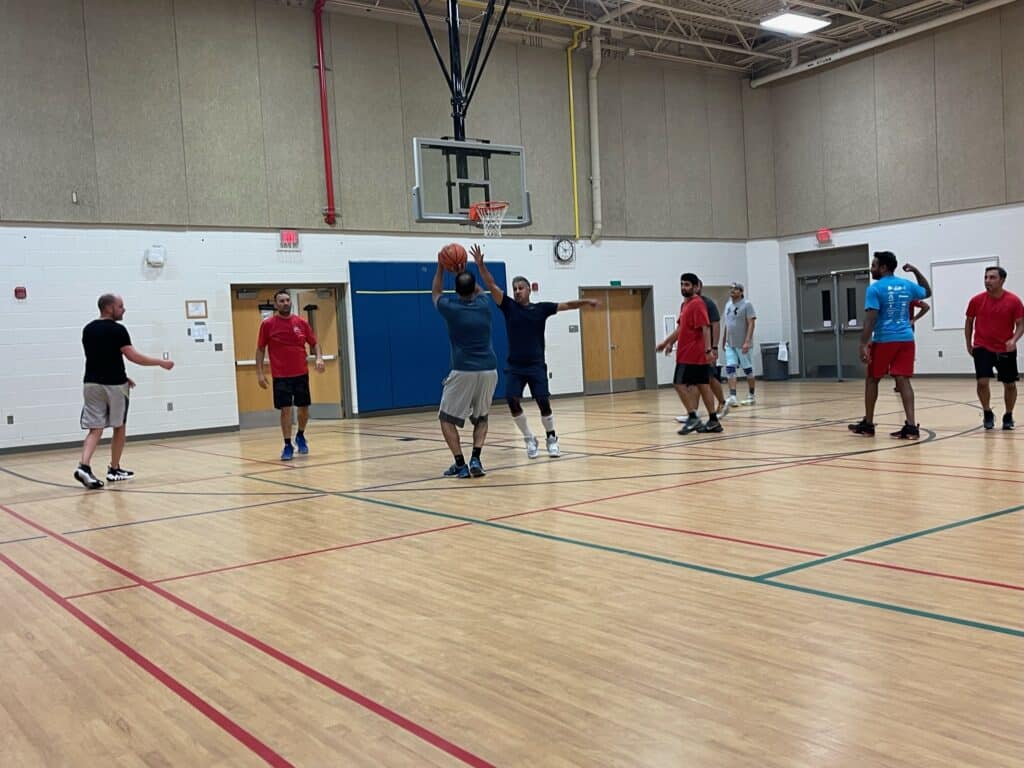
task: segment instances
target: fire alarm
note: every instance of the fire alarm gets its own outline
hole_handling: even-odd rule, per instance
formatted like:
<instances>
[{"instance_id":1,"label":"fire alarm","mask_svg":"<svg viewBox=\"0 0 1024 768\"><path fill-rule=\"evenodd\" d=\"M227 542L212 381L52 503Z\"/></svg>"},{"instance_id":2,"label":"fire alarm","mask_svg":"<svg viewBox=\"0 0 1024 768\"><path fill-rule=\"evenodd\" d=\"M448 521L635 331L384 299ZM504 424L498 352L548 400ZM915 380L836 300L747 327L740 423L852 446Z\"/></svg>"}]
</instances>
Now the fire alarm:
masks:
<instances>
[{"instance_id":1,"label":"fire alarm","mask_svg":"<svg viewBox=\"0 0 1024 768\"><path fill-rule=\"evenodd\" d=\"M25 300L27 297L27 288L23 286L18 286L14 288L14 297L18 300Z\"/></svg>"},{"instance_id":2,"label":"fire alarm","mask_svg":"<svg viewBox=\"0 0 1024 768\"><path fill-rule=\"evenodd\" d=\"M821 228L816 233L816 237L818 245L826 245L832 243L832 233L830 229L826 228Z\"/></svg>"}]
</instances>

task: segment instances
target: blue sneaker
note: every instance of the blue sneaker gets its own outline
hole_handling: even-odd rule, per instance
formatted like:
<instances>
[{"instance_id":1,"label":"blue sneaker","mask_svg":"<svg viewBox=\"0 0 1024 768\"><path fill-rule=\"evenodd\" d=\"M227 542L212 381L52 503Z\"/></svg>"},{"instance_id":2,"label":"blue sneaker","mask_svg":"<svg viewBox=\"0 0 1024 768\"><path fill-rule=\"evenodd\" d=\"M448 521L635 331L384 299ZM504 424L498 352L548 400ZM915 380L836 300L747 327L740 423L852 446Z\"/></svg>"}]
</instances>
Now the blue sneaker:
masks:
<instances>
[{"instance_id":1,"label":"blue sneaker","mask_svg":"<svg viewBox=\"0 0 1024 768\"><path fill-rule=\"evenodd\" d=\"M464 463L461 467L454 463L442 474L447 477L457 477L461 479L470 478L470 466Z\"/></svg>"},{"instance_id":2,"label":"blue sneaker","mask_svg":"<svg viewBox=\"0 0 1024 768\"><path fill-rule=\"evenodd\" d=\"M294 452L294 448L292 444L285 444L281 454L281 461L289 461L293 459Z\"/></svg>"},{"instance_id":3,"label":"blue sneaker","mask_svg":"<svg viewBox=\"0 0 1024 768\"><path fill-rule=\"evenodd\" d=\"M305 455L309 453L308 444L303 434L297 434L295 438L295 445L297 448L299 454Z\"/></svg>"},{"instance_id":4,"label":"blue sneaker","mask_svg":"<svg viewBox=\"0 0 1024 768\"><path fill-rule=\"evenodd\" d=\"M468 465L468 474L474 477L481 477L486 474L482 466L481 460L476 457L472 457Z\"/></svg>"}]
</instances>

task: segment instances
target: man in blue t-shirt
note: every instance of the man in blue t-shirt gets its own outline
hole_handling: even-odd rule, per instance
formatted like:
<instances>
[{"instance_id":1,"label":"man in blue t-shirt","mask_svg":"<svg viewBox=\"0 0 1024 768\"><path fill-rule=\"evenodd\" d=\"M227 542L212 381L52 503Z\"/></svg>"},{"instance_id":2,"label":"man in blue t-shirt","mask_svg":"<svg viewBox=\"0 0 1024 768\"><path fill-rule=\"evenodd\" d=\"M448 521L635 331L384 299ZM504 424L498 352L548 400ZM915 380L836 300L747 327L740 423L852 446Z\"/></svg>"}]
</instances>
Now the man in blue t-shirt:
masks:
<instances>
[{"instance_id":1,"label":"man in blue t-shirt","mask_svg":"<svg viewBox=\"0 0 1024 768\"><path fill-rule=\"evenodd\" d=\"M871 266L871 276L876 281L867 288L865 303L865 318L860 347L861 358L867 367L865 385L865 417L859 422L848 427L855 434L873 436L876 430L873 420L879 381L887 374L892 375L902 400L906 418L902 428L890 436L901 439L918 439L920 435L914 412L914 395L910 380L913 374L915 352L914 331L910 318L910 304L914 301L931 297L930 285L922 273L911 264L904 264L903 271L914 273L917 283L894 276L898 261L892 252L882 251L874 254Z\"/></svg>"},{"instance_id":2,"label":"man in blue t-shirt","mask_svg":"<svg viewBox=\"0 0 1024 768\"><path fill-rule=\"evenodd\" d=\"M475 243L470 250L482 278L505 317L509 344L508 365L506 372L506 398L514 421L523 435L529 459L536 458L539 453L538 439L532 433L521 405L521 399L527 385L539 408L542 422L546 432L546 448L550 457L560 457L560 449L551 408L545 354L545 328L548 318L560 311L577 309L582 306L596 307L600 303L592 299L584 299L561 302L530 303L531 287L529 281L523 276L514 277L512 281L514 301L499 287L485 265L482 249Z\"/></svg>"},{"instance_id":3,"label":"man in blue t-shirt","mask_svg":"<svg viewBox=\"0 0 1024 768\"><path fill-rule=\"evenodd\" d=\"M455 279L455 296L443 295L443 269L439 263L432 284L433 302L446 323L451 347L451 370L444 382L439 414L442 433L455 461L444 474L461 478L484 476L481 454L488 430L488 414L498 379L496 358L491 341L491 305L471 273L463 271ZM462 452L459 428L463 427L467 416L474 426L472 458L467 463Z\"/></svg>"}]
</instances>

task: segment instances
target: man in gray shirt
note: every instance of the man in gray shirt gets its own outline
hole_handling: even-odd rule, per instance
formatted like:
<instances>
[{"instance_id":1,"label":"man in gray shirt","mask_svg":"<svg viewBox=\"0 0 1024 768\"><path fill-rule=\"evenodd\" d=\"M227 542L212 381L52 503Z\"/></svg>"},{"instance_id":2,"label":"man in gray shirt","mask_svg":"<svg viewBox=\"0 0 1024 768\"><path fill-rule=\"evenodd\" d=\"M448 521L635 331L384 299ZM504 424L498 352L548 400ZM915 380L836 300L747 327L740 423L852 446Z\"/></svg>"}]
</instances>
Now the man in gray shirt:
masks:
<instances>
[{"instance_id":1,"label":"man in gray shirt","mask_svg":"<svg viewBox=\"0 0 1024 768\"><path fill-rule=\"evenodd\" d=\"M477 284L473 274L463 271L455 279L456 296L443 295L443 269L439 262L432 284L433 302L446 323L451 347L451 370L444 382L439 414L442 433L455 461L444 474L460 478L479 477L485 474L481 460L481 454L488 430L488 414L498 379L497 362L491 340L492 322L490 300ZM473 449L471 460L467 463L462 452L459 428L463 427L467 416L473 425Z\"/></svg>"},{"instance_id":2,"label":"man in gray shirt","mask_svg":"<svg viewBox=\"0 0 1024 768\"><path fill-rule=\"evenodd\" d=\"M725 354L726 373L730 392L727 402L734 406L739 404L736 397L736 374L738 368L742 368L746 376L749 394L742 404L749 405L755 404L755 387L756 383L753 370L751 351L756 320L756 312L753 305L745 298L743 285L739 283L732 283L730 293L730 299L725 306L722 343Z\"/></svg>"}]
</instances>

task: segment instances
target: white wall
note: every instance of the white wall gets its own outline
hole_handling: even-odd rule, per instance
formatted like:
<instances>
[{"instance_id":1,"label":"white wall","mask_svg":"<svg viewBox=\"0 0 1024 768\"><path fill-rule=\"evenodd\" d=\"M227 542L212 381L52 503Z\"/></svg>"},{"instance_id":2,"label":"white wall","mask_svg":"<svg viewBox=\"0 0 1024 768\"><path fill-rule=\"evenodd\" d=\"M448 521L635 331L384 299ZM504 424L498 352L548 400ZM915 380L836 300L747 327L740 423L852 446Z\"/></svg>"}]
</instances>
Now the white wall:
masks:
<instances>
[{"instance_id":1,"label":"white wall","mask_svg":"<svg viewBox=\"0 0 1024 768\"><path fill-rule=\"evenodd\" d=\"M132 396L131 433L137 435L236 425L237 413L229 285L239 284L347 283L349 261L430 260L449 238L303 233L301 254L278 254L276 232L183 231L26 227L0 227L0 269L5 297L0 301L0 353L8 364L0 370L0 448L78 441L82 370L81 327L97 315L96 297L110 290L125 297L125 321L137 349L152 356L168 351L177 364L173 371L128 366L138 386ZM485 242L485 252L492 261L505 261L509 276L521 273L540 284L537 301L577 298L579 286L600 286L619 279L623 285L653 285L656 327L660 333L662 316L679 310L678 276L682 271L696 271L709 286L746 279L747 248L743 242L661 242L607 241L596 246L580 243L575 267L554 267L551 239L504 239ZM548 356L554 394L580 392L583 387L580 335L569 333L569 324L578 324L578 313L562 313L548 325ZM213 341L225 343L223 352L215 352L212 344L196 344L186 335L185 300L206 298ZM167 264L161 271L144 267L144 250L155 243L166 248ZM672 360L659 357L658 382L671 381ZM25 302L13 298L15 285L29 289ZM352 370L353 401L358 407L354 360Z\"/></svg>"},{"instance_id":2,"label":"white wall","mask_svg":"<svg viewBox=\"0 0 1024 768\"><path fill-rule=\"evenodd\" d=\"M1024 296L1024 253L1020 234L1024 229L1024 205L1013 205L969 212L837 230L833 231L833 247L867 244L869 253L880 250L893 250L901 264L911 261L929 278L932 262L971 257L995 257L1008 272L1006 288ZM791 371L798 371L796 308L791 254L816 250L818 246L813 235L804 235L784 239L752 241L747 244L748 268L751 284L747 293L759 311L757 342L785 340L791 341ZM916 330L917 351L916 372L923 374L970 374L974 367L966 352L962 330L935 330L927 316ZM979 264L976 293L983 291L983 270Z\"/></svg>"}]
</instances>

